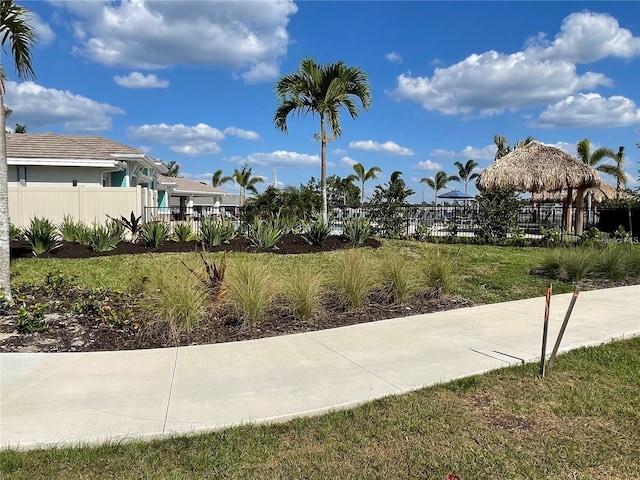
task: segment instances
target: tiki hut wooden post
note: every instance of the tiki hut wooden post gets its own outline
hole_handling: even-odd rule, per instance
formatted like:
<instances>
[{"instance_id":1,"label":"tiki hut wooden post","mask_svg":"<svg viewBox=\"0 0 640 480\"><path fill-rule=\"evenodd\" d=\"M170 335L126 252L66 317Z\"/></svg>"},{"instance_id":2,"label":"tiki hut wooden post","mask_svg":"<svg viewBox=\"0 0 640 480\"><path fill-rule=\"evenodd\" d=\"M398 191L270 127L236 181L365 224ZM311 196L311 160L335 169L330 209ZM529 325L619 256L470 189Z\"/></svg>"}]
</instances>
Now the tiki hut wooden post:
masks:
<instances>
[{"instance_id":1,"label":"tiki hut wooden post","mask_svg":"<svg viewBox=\"0 0 640 480\"><path fill-rule=\"evenodd\" d=\"M570 155L557 148L534 141L526 145L516 148L506 155L498 159L481 173L477 181L477 186L480 191L501 187L513 187L521 191L536 193L550 191L565 191L567 196L565 206L569 206L572 202L572 189L576 189L576 199L581 198L576 203L576 207L584 205L582 201L585 189L599 186L601 182L597 171L588 165L581 162ZM583 211L581 207L576 212L575 234L581 235L583 226ZM566 218L571 222L568 211ZM571 226L569 222L569 231Z\"/></svg>"}]
</instances>

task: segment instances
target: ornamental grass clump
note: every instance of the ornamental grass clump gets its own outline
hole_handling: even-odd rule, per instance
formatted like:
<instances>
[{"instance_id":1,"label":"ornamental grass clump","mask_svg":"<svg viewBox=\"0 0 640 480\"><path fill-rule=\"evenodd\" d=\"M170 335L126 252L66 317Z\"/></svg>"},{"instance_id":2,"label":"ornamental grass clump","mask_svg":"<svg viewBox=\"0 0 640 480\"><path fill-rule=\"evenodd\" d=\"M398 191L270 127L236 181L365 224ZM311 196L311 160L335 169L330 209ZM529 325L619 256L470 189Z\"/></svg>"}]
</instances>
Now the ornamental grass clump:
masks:
<instances>
[{"instance_id":1,"label":"ornamental grass clump","mask_svg":"<svg viewBox=\"0 0 640 480\"><path fill-rule=\"evenodd\" d=\"M61 246L60 236L55 225L47 219L35 217L31 221L29 227L24 230L24 236L31 245L33 253L36 256L53 250Z\"/></svg>"},{"instance_id":2,"label":"ornamental grass clump","mask_svg":"<svg viewBox=\"0 0 640 480\"><path fill-rule=\"evenodd\" d=\"M161 222L154 221L146 223L137 231L137 242L147 247L155 248L159 247L169 239L170 235L169 226Z\"/></svg>"},{"instance_id":3,"label":"ornamental grass clump","mask_svg":"<svg viewBox=\"0 0 640 480\"><path fill-rule=\"evenodd\" d=\"M633 251L626 248L625 246L612 244L598 252L595 262L595 268L599 274L612 280L621 280L633 275L632 271L633 269L632 260L630 255Z\"/></svg>"},{"instance_id":4,"label":"ornamental grass clump","mask_svg":"<svg viewBox=\"0 0 640 480\"><path fill-rule=\"evenodd\" d=\"M450 258L443 255L438 251L433 257L429 258L428 263L424 271L424 280L426 285L433 293L437 297L445 296L451 293L454 289L459 280L459 275L456 266L456 258Z\"/></svg>"},{"instance_id":5,"label":"ornamental grass clump","mask_svg":"<svg viewBox=\"0 0 640 480\"><path fill-rule=\"evenodd\" d=\"M363 253L356 249L351 249L339 254L335 265L334 280L334 285L341 300L348 309L355 309L361 306L372 287L372 273L367 263L367 258Z\"/></svg>"},{"instance_id":6,"label":"ornamental grass clump","mask_svg":"<svg viewBox=\"0 0 640 480\"><path fill-rule=\"evenodd\" d=\"M369 219L362 217L353 217L343 221L343 235L349 242L355 246L359 246L365 243L371 234L371 225Z\"/></svg>"},{"instance_id":7,"label":"ornamental grass clump","mask_svg":"<svg viewBox=\"0 0 640 480\"><path fill-rule=\"evenodd\" d=\"M205 247L208 248L215 247L227 243L237 235L235 225L231 222L218 220L211 218L205 218L200 221L200 240Z\"/></svg>"},{"instance_id":8,"label":"ornamental grass clump","mask_svg":"<svg viewBox=\"0 0 640 480\"><path fill-rule=\"evenodd\" d=\"M210 310L210 304L207 291L203 284L186 269L180 268L171 268L167 266L156 270L145 286L147 290L147 311L149 315L150 321L153 326L167 326L173 335L183 331L190 331L201 323L207 316Z\"/></svg>"},{"instance_id":9,"label":"ornamental grass clump","mask_svg":"<svg viewBox=\"0 0 640 480\"><path fill-rule=\"evenodd\" d=\"M414 289L413 283L411 279L409 264L406 258L399 255L392 255L385 258L380 265L378 274L380 279L382 288L395 303L404 303L409 299Z\"/></svg>"},{"instance_id":10,"label":"ornamental grass clump","mask_svg":"<svg viewBox=\"0 0 640 480\"><path fill-rule=\"evenodd\" d=\"M269 266L263 263L244 261L245 262L234 263L227 273L225 280L229 293L225 297L246 326L254 326L258 323L273 300L277 290L274 279L271 275Z\"/></svg>"},{"instance_id":11,"label":"ornamental grass clump","mask_svg":"<svg viewBox=\"0 0 640 480\"><path fill-rule=\"evenodd\" d=\"M567 249L563 249L559 256L560 272L569 278L572 282L576 283L583 279L589 274L593 272L596 262L596 253L593 249L577 248L571 248Z\"/></svg>"},{"instance_id":12,"label":"ornamental grass clump","mask_svg":"<svg viewBox=\"0 0 640 480\"><path fill-rule=\"evenodd\" d=\"M307 269L302 266L293 272L289 279L286 289L286 294L290 303L294 315L299 319L306 322L310 321L321 309L321 296L323 287L323 283L321 275L307 272Z\"/></svg>"},{"instance_id":13,"label":"ornamental grass clump","mask_svg":"<svg viewBox=\"0 0 640 480\"><path fill-rule=\"evenodd\" d=\"M173 235L174 239L178 242L188 242L194 240L196 237L194 233L192 223L183 221L176 223L173 227Z\"/></svg>"},{"instance_id":14,"label":"ornamental grass clump","mask_svg":"<svg viewBox=\"0 0 640 480\"><path fill-rule=\"evenodd\" d=\"M84 226L81 222L77 222L69 215L65 215L62 222L59 224L58 229L61 235L62 240L68 242L77 242L77 233L80 226Z\"/></svg>"}]
</instances>

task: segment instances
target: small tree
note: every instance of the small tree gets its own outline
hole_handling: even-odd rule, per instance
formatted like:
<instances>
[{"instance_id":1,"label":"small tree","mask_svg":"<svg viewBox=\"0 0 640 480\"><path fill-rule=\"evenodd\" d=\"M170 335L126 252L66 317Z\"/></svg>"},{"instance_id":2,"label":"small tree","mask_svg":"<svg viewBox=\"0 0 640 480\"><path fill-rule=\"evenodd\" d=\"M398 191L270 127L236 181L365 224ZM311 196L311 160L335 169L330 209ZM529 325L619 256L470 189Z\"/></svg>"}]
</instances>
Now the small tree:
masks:
<instances>
[{"instance_id":1,"label":"small tree","mask_svg":"<svg viewBox=\"0 0 640 480\"><path fill-rule=\"evenodd\" d=\"M505 187L484 191L477 197L478 207L475 217L475 222L479 225L479 230L478 234L486 239L502 239L506 238L511 234L517 233L517 218L520 206L519 196L514 187Z\"/></svg>"},{"instance_id":2,"label":"small tree","mask_svg":"<svg viewBox=\"0 0 640 480\"><path fill-rule=\"evenodd\" d=\"M396 171L391 174L390 182L383 185L376 186L371 201L371 205L370 214L372 223L376 225L375 229L375 233L381 236L392 238L398 238L402 236L407 224L412 216L415 212L417 208L410 206L407 202L407 198L416 193L411 189L407 188L403 179L401 178L402 172Z\"/></svg>"}]
</instances>

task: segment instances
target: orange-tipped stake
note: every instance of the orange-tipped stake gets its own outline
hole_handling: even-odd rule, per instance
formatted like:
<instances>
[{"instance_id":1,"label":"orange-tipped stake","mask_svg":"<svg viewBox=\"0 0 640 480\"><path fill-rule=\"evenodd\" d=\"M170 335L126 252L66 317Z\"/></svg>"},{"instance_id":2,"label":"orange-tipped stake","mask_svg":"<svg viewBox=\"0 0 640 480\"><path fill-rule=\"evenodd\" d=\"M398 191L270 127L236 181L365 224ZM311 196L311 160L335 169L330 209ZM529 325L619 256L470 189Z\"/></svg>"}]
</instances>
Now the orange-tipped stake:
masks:
<instances>
[{"instance_id":1,"label":"orange-tipped stake","mask_svg":"<svg viewBox=\"0 0 640 480\"><path fill-rule=\"evenodd\" d=\"M548 331L548 323L550 311L550 302L552 291L552 286L553 285L549 284L546 290L545 299L546 299L544 321L543 330L542 347L540 367L540 374L542 378L544 378L545 372L545 365L546 347Z\"/></svg>"}]
</instances>

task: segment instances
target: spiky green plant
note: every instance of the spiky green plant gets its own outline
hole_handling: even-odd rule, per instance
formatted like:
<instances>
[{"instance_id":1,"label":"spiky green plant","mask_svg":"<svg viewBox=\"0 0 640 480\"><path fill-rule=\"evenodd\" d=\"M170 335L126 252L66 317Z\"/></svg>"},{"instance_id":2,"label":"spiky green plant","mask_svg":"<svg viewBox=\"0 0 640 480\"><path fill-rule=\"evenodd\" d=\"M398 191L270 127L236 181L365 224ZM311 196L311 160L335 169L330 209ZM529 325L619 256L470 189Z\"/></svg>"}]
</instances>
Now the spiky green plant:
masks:
<instances>
[{"instance_id":1,"label":"spiky green plant","mask_svg":"<svg viewBox=\"0 0 640 480\"><path fill-rule=\"evenodd\" d=\"M354 245L360 245L364 244L371 234L371 225L369 219L365 217L353 217L343 222L343 235L348 241Z\"/></svg>"},{"instance_id":2,"label":"spiky green plant","mask_svg":"<svg viewBox=\"0 0 640 480\"><path fill-rule=\"evenodd\" d=\"M300 267L293 272L289 279L286 290L294 315L301 320L306 322L311 320L320 310L321 306L321 298L323 283L321 275L317 273L310 273L304 267Z\"/></svg>"},{"instance_id":3,"label":"spiky green plant","mask_svg":"<svg viewBox=\"0 0 640 480\"><path fill-rule=\"evenodd\" d=\"M235 263L228 270L224 280L228 287L229 293L226 297L236 312L246 325L253 326L257 324L272 301L277 290L275 281L270 274L269 266L265 263L245 262Z\"/></svg>"},{"instance_id":4,"label":"spiky green plant","mask_svg":"<svg viewBox=\"0 0 640 480\"><path fill-rule=\"evenodd\" d=\"M173 235L176 241L181 242L188 242L196 239L191 222L177 222L173 227Z\"/></svg>"},{"instance_id":5,"label":"spiky green plant","mask_svg":"<svg viewBox=\"0 0 640 480\"><path fill-rule=\"evenodd\" d=\"M561 272L570 278L574 282L578 282L584 278L593 271L596 261L595 256L595 251L591 249L575 248L563 249L561 256L559 258Z\"/></svg>"},{"instance_id":6,"label":"spiky green plant","mask_svg":"<svg viewBox=\"0 0 640 480\"><path fill-rule=\"evenodd\" d=\"M137 242L147 247L156 248L160 246L168 240L170 235L169 226L164 223L155 221L157 222L146 222L137 232Z\"/></svg>"},{"instance_id":7,"label":"spiky green plant","mask_svg":"<svg viewBox=\"0 0 640 480\"><path fill-rule=\"evenodd\" d=\"M232 222L226 221L222 221L211 218L206 218L201 220L200 225L200 239L206 248L209 248L221 245L228 242L236 236L236 231L235 226Z\"/></svg>"},{"instance_id":8,"label":"spiky green plant","mask_svg":"<svg viewBox=\"0 0 640 480\"><path fill-rule=\"evenodd\" d=\"M323 222L321 215L314 215L311 220L306 223L303 228L304 232L304 239L308 242L313 245L319 246L323 245L331 233L332 218L329 218L328 222Z\"/></svg>"},{"instance_id":9,"label":"spiky green plant","mask_svg":"<svg viewBox=\"0 0 640 480\"><path fill-rule=\"evenodd\" d=\"M21 241L25 240L25 237L23 229L14 225L11 222L9 225L9 237L10 241Z\"/></svg>"},{"instance_id":10,"label":"spiky green plant","mask_svg":"<svg viewBox=\"0 0 640 480\"><path fill-rule=\"evenodd\" d=\"M367 264L366 257L358 249L349 249L338 256L335 266L334 279L334 285L340 298L347 308L354 309L361 306L372 287L372 277L370 268Z\"/></svg>"},{"instance_id":11,"label":"spiky green plant","mask_svg":"<svg viewBox=\"0 0 640 480\"><path fill-rule=\"evenodd\" d=\"M110 219L103 225L95 223L87 234L90 248L97 252L104 252L112 250L116 248L118 244L122 241L124 233L124 228L118 220Z\"/></svg>"},{"instance_id":12,"label":"spiky green plant","mask_svg":"<svg viewBox=\"0 0 640 480\"><path fill-rule=\"evenodd\" d=\"M631 259L626 248L620 245L609 245L608 247L601 250L597 256L595 263L595 267L600 274L612 280L620 280L632 275L632 270Z\"/></svg>"},{"instance_id":13,"label":"spiky green plant","mask_svg":"<svg viewBox=\"0 0 640 480\"><path fill-rule=\"evenodd\" d=\"M27 240L31 245L34 255L37 256L60 247L60 238L56 226L47 219L35 217L31 221L29 227L25 229L24 234Z\"/></svg>"},{"instance_id":14,"label":"spiky green plant","mask_svg":"<svg viewBox=\"0 0 640 480\"><path fill-rule=\"evenodd\" d=\"M77 222L69 215L64 215L63 220L58 227L60 233L63 240L67 242L76 242Z\"/></svg>"},{"instance_id":15,"label":"spiky green plant","mask_svg":"<svg viewBox=\"0 0 640 480\"><path fill-rule=\"evenodd\" d=\"M256 219L253 223L249 225L248 234L248 238L255 247L267 249L276 247L276 245L285 233L277 218L273 217L265 220Z\"/></svg>"}]
</instances>

